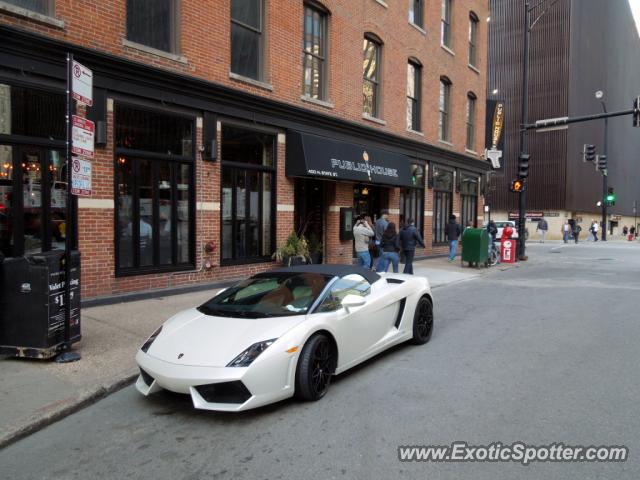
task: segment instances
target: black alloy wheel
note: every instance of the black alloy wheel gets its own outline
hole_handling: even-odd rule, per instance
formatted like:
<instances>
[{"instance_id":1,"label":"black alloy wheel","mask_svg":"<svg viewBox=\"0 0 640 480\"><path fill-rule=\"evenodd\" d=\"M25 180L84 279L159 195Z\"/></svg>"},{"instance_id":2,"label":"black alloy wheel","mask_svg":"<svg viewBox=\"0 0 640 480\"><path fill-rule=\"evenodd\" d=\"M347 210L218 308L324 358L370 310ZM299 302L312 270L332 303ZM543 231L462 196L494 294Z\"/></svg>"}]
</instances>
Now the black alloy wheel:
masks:
<instances>
[{"instance_id":1,"label":"black alloy wheel","mask_svg":"<svg viewBox=\"0 0 640 480\"><path fill-rule=\"evenodd\" d=\"M333 346L328 337L323 334L316 334L307 341L300 355L296 372L296 381L295 388L296 396L304 400L311 401L318 400L324 396L328 390L331 378L336 366L336 360Z\"/></svg>"},{"instance_id":2,"label":"black alloy wheel","mask_svg":"<svg viewBox=\"0 0 640 480\"><path fill-rule=\"evenodd\" d=\"M415 310L413 326L413 337L412 342L415 344L420 345L428 342L432 334L433 328L433 306L431 300L425 296L420 299Z\"/></svg>"}]
</instances>

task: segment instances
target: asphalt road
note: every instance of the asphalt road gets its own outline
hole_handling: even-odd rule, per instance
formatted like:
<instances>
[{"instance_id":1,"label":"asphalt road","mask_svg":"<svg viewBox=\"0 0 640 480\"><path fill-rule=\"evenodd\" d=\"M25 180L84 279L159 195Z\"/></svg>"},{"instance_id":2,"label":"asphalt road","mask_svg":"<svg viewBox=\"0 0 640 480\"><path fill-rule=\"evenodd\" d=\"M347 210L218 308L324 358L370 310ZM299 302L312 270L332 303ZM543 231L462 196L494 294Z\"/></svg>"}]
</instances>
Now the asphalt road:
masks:
<instances>
[{"instance_id":1,"label":"asphalt road","mask_svg":"<svg viewBox=\"0 0 640 480\"><path fill-rule=\"evenodd\" d=\"M508 272L497 269L482 278L436 289L436 329L431 342L424 346L401 346L336 379L325 399L315 403L284 402L242 415L194 411L187 397L164 393L146 399L130 387L1 451L0 476L9 479L124 479L128 478L179 479L374 479L407 478L488 479L595 478L640 479L640 323L636 307L640 298L640 244L600 243L530 245L530 261ZM398 461L398 445L448 445L457 440L476 445L521 441L533 445L626 445L631 457L624 463L536 463L526 466L516 463L408 463Z\"/></svg>"}]
</instances>

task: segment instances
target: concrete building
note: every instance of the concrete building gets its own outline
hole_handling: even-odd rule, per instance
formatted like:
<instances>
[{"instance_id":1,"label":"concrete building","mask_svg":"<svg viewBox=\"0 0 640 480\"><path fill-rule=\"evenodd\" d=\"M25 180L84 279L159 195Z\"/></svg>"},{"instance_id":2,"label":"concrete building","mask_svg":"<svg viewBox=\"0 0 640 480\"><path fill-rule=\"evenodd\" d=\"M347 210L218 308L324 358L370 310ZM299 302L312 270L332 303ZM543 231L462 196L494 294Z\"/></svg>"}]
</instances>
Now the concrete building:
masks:
<instances>
[{"instance_id":1,"label":"concrete building","mask_svg":"<svg viewBox=\"0 0 640 480\"><path fill-rule=\"evenodd\" d=\"M633 99L640 95L638 76L640 69L640 41L630 8L627 0L560 0L550 7L531 30L529 114L529 123L546 118L581 116L603 112L603 106L608 112L632 109ZM594 144L598 154L604 153L604 120L573 124L566 130L529 134L530 165L527 192L528 229L530 233L535 232L537 216L543 211L549 223L551 237L559 238L562 223L569 218L576 219L582 227L584 239L593 219L601 223L602 213L597 204L603 197L602 175L592 163L582 163L583 144ZM524 28L524 3L505 0L490 0L488 93L505 101L506 120L505 151L502 168L495 173L487 193L493 218L502 219L518 211L518 195L509 191L509 182L517 177L517 160L520 147L518 128L521 121L521 105ZM631 115L608 119L608 185L613 188L617 198L615 206L608 208L607 227L609 234L619 238L624 225L630 227L638 222L634 215L634 202L640 208L640 130L632 128ZM551 2L543 2L531 15L535 19ZM601 100L594 96L599 89L604 95Z\"/></svg>"},{"instance_id":2,"label":"concrete building","mask_svg":"<svg viewBox=\"0 0 640 480\"><path fill-rule=\"evenodd\" d=\"M99 2L0 0L0 189L0 250L10 257L61 247L67 234L64 155L65 57L67 52L93 72L93 107L78 106L78 114L96 122L96 137L91 196L77 199L77 245L82 255L82 298L106 297L125 293L241 278L274 266L272 254L293 230L310 238L325 262L352 263L353 245L340 229L349 230L353 213L376 215L384 208L398 224L413 216L428 245L418 255L442 254L446 248L443 226L452 212L468 225L478 223L481 178L486 170L483 152L488 0L387 2L380 0L112 0Z\"/></svg>"}]
</instances>

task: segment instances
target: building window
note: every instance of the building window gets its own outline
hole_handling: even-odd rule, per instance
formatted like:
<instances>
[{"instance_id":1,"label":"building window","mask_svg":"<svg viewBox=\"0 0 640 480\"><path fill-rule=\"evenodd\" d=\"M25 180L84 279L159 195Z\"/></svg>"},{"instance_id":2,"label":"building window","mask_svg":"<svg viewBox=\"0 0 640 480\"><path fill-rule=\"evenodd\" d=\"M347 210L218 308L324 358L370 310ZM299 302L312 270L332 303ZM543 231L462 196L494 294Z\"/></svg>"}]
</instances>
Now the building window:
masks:
<instances>
[{"instance_id":1,"label":"building window","mask_svg":"<svg viewBox=\"0 0 640 480\"><path fill-rule=\"evenodd\" d=\"M304 64L303 93L305 96L317 99L326 99L326 42L327 14L320 10L309 5L305 4L304 11L304 35L303 46Z\"/></svg>"},{"instance_id":2,"label":"building window","mask_svg":"<svg viewBox=\"0 0 640 480\"><path fill-rule=\"evenodd\" d=\"M127 29L127 40L166 52L176 53L178 49L178 44L177 26L179 25L177 0L127 0L127 17L126 21Z\"/></svg>"},{"instance_id":3,"label":"building window","mask_svg":"<svg viewBox=\"0 0 640 480\"><path fill-rule=\"evenodd\" d=\"M451 83L448 78L442 77L440 80L439 105L439 139L443 141L450 142L450 127L449 123L450 101L450 97Z\"/></svg>"},{"instance_id":4,"label":"building window","mask_svg":"<svg viewBox=\"0 0 640 480\"><path fill-rule=\"evenodd\" d=\"M420 118L421 114L420 110L421 96L421 78L422 68L417 60L409 60L407 67L407 100L406 121L407 129L415 131L420 131L421 125Z\"/></svg>"},{"instance_id":5,"label":"building window","mask_svg":"<svg viewBox=\"0 0 640 480\"><path fill-rule=\"evenodd\" d=\"M466 123L466 148L469 150L474 151L475 139L475 119L476 101L476 97L474 93L470 92L467 95Z\"/></svg>"},{"instance_id":6,"label":"building window","mask_svg":"<svg viewBox=\"0 0 640 480\"><path fill-rule=\"evenodd\" d=\"M6 256L15 257L64 247L66 211L66 173L64 151L65 130L63 121L65 110L65 96L60 93L4 84L0 84L0 162L0 253Z\"/></svg>"},{"instance_id":7,"label":"building window","mask_svg":"<svg viewBox=\"0 0 640 480\"><path fill-rule=\"evenodd\" d=\"M452 4L451 0L442 0L441 9L441 45L451 48L451 14Z\"/></svg>"},{"instance_id":8,"label":"building window","mask_svg":"<svg viewBox=\"0 0 640 480\"><path fill-rule=\"evenodd\" d=\"M148 110L118 103L115 110L116 206L116 271L117 275L194 268L194 147L194 119L161 112Z\"/></svg>"},{"instance_id":9,"label":"building window","mask_svg":"<svg viewBox=\"0 0 640 480\"><path fill-rule=\"evenodd\" d=\"M380 91L380 65L382 44L380 40L375 37L369 35L364 37L363 48L364 59L363 62L363 112L372 117L379 117Z\"/></svg>"},{"instance_id":10,"label":"building window","mask_svg":"<svg viewBox=\"0 0 640 480\"><path fill-rule=\"evenodd\" d=\"M231 71L236 74L258 80L262 80L263 72L263 0L231 0Z\"/></svg>"},{"instance_id":11,"label":"building window","mask_svg":"<svg viewBox=\"0 0 640 480\"><path fill-rule=\"evenodd\" d=\"M471 11L469 22L469 65L473 66L477 66L477 36L479 21L477 15Z\"/></svg>"},{"instance_id":12,"label":"building window","mask_svg":"<svg viewBox=\"0 0 640 480\"><path fill-rule=\"evenodd\" d=\"M409 220L413 219L418 232L424 237L423 233L424 219L424 166L420 164L411 164L413 188L407 188L401 189L400 196L400 227L404 226Z\"/></svg>"},{"instance_id":13,"label":"building window","mask_svg":"<svg viewBox=\"0 0 640 480\"><path fill-rule=\"evenodd\" d=\"M464 173L459 173L459 189L461 197L461 217L460 221L462 229L469 227L477 227L477 215L478 193L478 180L477 176Z\"/></svg>"},{"instance_id":14,"label":"building window","mask_svg":"<svg viewBox=\"0 0 640 480\"><path fill-rule=\"evenodd\" d=\"M224 123L222 130L221 155L222 159L221 212L222 217L221 236L221 257L223 262L232 263L259 261L270 261L275 241L275 176L276 172L275 157L275 135L256 131Z\"/></svg>"},{"instance_id":15,"label":"building window","mask_svg":"<svg viewBox=\"0 0 640 480\"><path fill-rule=\"evenodd\" d=\"M53 16L54 12L54 8L55 2L51 0L3 0L7 3L48 16Z\"/></svg>"},{"instance_id":16,"label":"building window","mask_svg":"<svg viewBox=\"0 0 640 480\"><path fill-rule=\"evenodd\" d=\"M433 232L433 244L443 244L447 242L446 233L446 227L449 217L452 213L452 198L453 172L433 165L432 179L433 177L434 201Z\"/></svg>"},{"instance_id":17,"label":"building window","mask_svg":"<svg viewBox=\"0 0 640 480\"><path fill-rule=\"evenodd\" d=\"M423 0L410 0L409 15L409 21L415 25L423 28Z\"/></svg>"}]
</instances>

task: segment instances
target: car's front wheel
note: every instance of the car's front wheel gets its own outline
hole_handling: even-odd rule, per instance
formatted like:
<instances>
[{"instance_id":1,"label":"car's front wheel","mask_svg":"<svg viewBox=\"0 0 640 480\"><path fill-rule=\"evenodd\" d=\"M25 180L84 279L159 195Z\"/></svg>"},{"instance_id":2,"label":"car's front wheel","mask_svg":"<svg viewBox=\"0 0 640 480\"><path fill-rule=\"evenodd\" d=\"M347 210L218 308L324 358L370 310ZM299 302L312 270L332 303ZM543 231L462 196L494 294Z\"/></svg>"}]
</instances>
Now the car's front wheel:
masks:
<instances>
[{"instance_id":1,"label":"car's front wheel","mask_svg":"<svg viewBox=\"0 0 640 480\"><path fill-rule=\"evenodd\" d=\"M428 342L433 330L433 306L431 300L425 296L419 300L414 314L413 331L412 343L420 345Z\"/></svg>"},{"instance_id":2,"label":"car's front wheel","mask_svg":"<svg viewBox=\"0 0 640 480\"><path fill-rule=\"evenodd\" d=\"M313 401L318 400L324 396L328 390L331 378L335 370L336 360L332 343L326 335L319 333L311 337L305 344L299 358L296 373L295 393L298 398L309 401Z\"/></svg>"}]
</instances>

